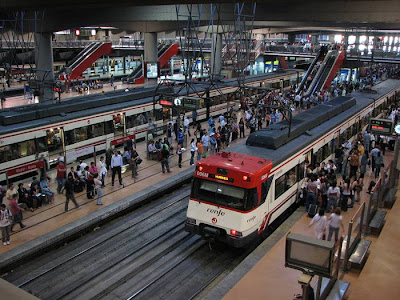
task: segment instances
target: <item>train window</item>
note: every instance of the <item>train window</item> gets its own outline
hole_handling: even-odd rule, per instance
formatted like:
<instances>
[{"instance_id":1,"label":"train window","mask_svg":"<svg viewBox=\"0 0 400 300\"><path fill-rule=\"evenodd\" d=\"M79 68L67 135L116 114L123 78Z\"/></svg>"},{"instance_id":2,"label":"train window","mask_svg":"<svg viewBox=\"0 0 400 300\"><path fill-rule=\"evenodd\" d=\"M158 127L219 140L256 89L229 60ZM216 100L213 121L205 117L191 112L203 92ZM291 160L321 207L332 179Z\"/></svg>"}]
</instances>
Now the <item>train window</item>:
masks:
<instances>
[{"instance_id":1,"label":"train window","mask_svg":"<svg viewBox=\"0 0 400 300\"><path fill-rule=\"evenodd\" d=\"M322 149L323 151L323 159L325 159L331 154L331 150L329 146L329 143L328 143L324 145Z\"/></svg>"},{"instance_id":2,"label":"train window","mask_svg":"<svg viewBox=\"0 0 400 300\"><path fill-rule=\"evenodd\" d=\"M269 191L274 175L271 175L266 181L262 182L261 187L261 203L262 205L265 201Z\"/></svg>"},{"instance_id":3,"label":"train window","mask_svg":"<svg viewBox=\"0 0 400 300\"><path fill-rule=\"evenodd\" d=\"M18 147L18 155L19 157L23 157L35 154L36 153L35 149L35 145L34 140L29 140L27 141L22 141L24 142L17 143Z\"/></svg>"},{"instance_id":4,"label":"train window","mask_svg":"<svg viewBox=\"0 0 400 300\"><path fill-rule=\"evenodd\" d=\"M11 145L5 145L7 146L0 147L0 163L2 163L10 161L14 158L12 156Z\"/></svg>"},{"instance_id":5,"label":"train window","mask_svg":"<svg viewBox=\"0 0 400 300\"><path fill-rule=\"evenodd\" d=\"M46 137L39 137L41 138L36 138L36 148L38 153L48 151L48 148L46 146Z\"/></svg>"},{"instance_id":6,"label":"train window","mask_svg":"<svg viewBox=\"0 0 400 300\"><path fill-rule=\"evenodd\" d=\"M35 140L27 140L29 141L25 141L13 144L0 147L0 163L1 163L9 161L36 154Z\"/></svg>"},{"instance_id":7,"label":"train window","mask_svg":"<svg viewBox=\"0 0 400 300\"><path fill-rule=\"evenodd\" d=\"M321 148L316 152L315 157L315 164L314 168L319 166L320 164L323 160L323 148Z\"/></svg>"},{"instance_id":8,"label":"train window","mask_svg":"<svg viewBox=\"0 0 400 300\"><path fill-rule=\"evenodd\" d=\"M111 121L106 121L104 125L104 130L106 135L109 134L114 133L114 127L113 120L109 120Z\"/></svg>"},{"instance_id":9,"label":"train window","mask_svg":"<svg viewBox=\"0 0 400 300\"><path fill-rule=\"evenodd\" d=\"M275 200L277 200L279 196L283 194L285 192L286 178L285 174L284 174L277 179L276 178L275 185Z\"/></svg>"},{"instance_id":10,"label":"train window","mask_svg":"<svg viewBox=\"0 0 400 300\"><path fill-rule=\"evenodd\" d=\"M227 185L221 183L195 178L193 182L192 192L191 196L196 199L240 210L248 210L254 207L254 205L257 205L257 189L252 189L248 190L238 187Z\"/></svg>"},{"instance_id":11,"label":"train window","mask_svg":"<svg viewBox=\"0 0 400 300\"><path fill-rule=\"evenodd\" d=\"M298 170L297 173L298 175L297 180L300 181L303 179L304 179L306 171L305 168L305 161L303 161L303 162L297 165Z\"/></svg>"},{"instance_id":12,"label":"train window","mask_svg":"<svg viewBox=\"0 0 400 300\"><path fill-rule=\"evenodd\" d=\"M93 139L95 137L103 136L104 134L104 123L96 123L98 124L93 124L91 130Z\"/></svg>"},{"instance_id":13,"label":"train window","mask_svg":"<svg viewBox=\"0 0 400 300\"><path fill-rule=\"evenodd\" d=\"M75 142L79 142L84 141L88 139L88 126L83 126L85 127L82 127L74 129Z\"/></svg>"},{"instance_id":14,"label":"train window","mask_svg":"<svg viewBox=\"0 0 400 300\"><path fill-rule=\"evenodd\" d=\"M64 132L65 140L66 145L71 145L75 143L75 141L74 130L69 130L71 131L66 131Z\"/></svg>"}]
</instances>

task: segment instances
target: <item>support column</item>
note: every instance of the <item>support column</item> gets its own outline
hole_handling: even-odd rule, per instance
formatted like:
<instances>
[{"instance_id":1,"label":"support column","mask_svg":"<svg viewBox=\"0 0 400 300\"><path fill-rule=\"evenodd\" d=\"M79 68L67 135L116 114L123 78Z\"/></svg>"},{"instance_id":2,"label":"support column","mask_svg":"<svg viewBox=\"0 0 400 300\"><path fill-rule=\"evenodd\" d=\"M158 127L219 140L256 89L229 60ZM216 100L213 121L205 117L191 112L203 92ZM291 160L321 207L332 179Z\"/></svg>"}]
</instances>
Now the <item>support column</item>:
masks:
<instances>
[{"instance_id":1,"label":"support column","mask_svg":"<svg viewBox=\"0 0 400 300\"><path fill-rule=\"evenodd\" d=\"M318 35L312 35L310 40L311 44L315 46L318 45Z\"/></svg>"},{"instance_id":2,"label":"support column","mask_svg":"<svg viewBox=\"0 0 400 300\"><path fill-rule=\"evenodd\" d=\"M288 36L288 43L291 44L295 43L296 34L294 33L289 33Z\"/></svg>"},{"instance_id":3,"label":"support column","mask_svg":"<svg viewBox=\"0 0 400 300\"><path fill-rule=\"evenodd\" d=\"M174 74L174 60L172 57L170 60L170 72L171 74L169 75L173 76Z\"/></svg>"},{"instance_id":4,"label":"support column","mask_svg":"<svg viewBox=\"0 0 400 300\"><path fill-rule=\"evenodd\" d=\"M54 101L54 93L53 88L54 82L53 59L52 38L52 33L35 33L34 37L35 39L35 56L36 70L37 77L39 84L39 102Z\"/></svg>"},{"instance_id":5,"label":"support column","mask_svg":"<svg viewBox=\"0 0 400 300\"><path fill-rule=\"evenodd\" d=\"M221 71L222 63L221 65L222 55L222 34L214 34L212 38L212 42L211 61L211 71L213 75L220 75Z\"/></svg>"},{"instance_id":6,"label":"support column","mask_svg":"<svg viewBox=\"0 0 400 300\"><path fill-rule=\"evenodd\" d=\"M157 62L158 58L157 37L157 33L151 32L145 32L144 35L144 66L146 69L147 63L152 62ZM144 70L144 75L146 72L146 70Z\"/></svg>"}]
</instances>

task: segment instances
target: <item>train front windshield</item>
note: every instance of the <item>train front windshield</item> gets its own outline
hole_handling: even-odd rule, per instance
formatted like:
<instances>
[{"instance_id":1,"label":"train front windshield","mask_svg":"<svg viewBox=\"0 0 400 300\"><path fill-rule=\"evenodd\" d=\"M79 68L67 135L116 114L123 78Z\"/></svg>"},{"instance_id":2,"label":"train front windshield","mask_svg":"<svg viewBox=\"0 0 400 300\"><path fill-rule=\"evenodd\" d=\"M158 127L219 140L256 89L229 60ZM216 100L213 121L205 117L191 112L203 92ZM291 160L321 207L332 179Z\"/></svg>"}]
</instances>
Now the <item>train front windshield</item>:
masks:
<instances>
[{"instance_id":1,"label":"train front windshield","mask_svg":"<svg viewBox=\"0 0 400 300\"><path fill-rule=\"evenodd\" d=\"M202 179L194 178L194 180L192 188L191 197L198 200L208 202L227 207L243 211L247 211L257 206L257 191L255 188L251 189L246 189L225 184Z\"/></svg>"}]
</instances>

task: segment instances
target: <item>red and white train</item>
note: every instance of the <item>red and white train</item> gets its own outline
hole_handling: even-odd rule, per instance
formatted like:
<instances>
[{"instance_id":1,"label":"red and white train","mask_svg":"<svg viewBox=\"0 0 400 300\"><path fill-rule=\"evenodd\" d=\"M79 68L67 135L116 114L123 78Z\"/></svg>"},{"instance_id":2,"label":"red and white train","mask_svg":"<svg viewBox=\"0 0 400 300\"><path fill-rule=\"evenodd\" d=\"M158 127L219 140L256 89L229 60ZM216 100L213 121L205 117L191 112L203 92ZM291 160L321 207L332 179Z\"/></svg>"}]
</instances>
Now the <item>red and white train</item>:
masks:
<instances>
[{"instance_id":1,"label":"red and white train","mask_svg":"<svg viewBox=\"0 0 400 300\"><path fill-rule=\"evenodd\" d=\"M391 104L400 98L400 84L398 80L389 79L375 86L376 94L367 94L356 92L348 96L335 98L327 103L319 105L294 117L291 130L291 135L288 139L288 123L284 121L251 134L245 143L241 143L231 147L225 151L197 161L187 213L186 230L237 247L242 247L252 242L265 232L269 225L292 205L297 202L305 174L305 160L309 161L312 167L318 166L320 162L331 159L337 146L356 136L358 132L366 127L370 117L376 117Z\"/></svg>"},{"instance_id":2,"label":"red and white train","mask_svg":"<svg viewBox=\"0 0 400 300\"><path fill-rule=\"evenodd\" d=\"M6 179L5 172L13 168L25 166L37 160L42 155L49 161L58 157L60 153L65 156L69 162L94 152L103 151L109 148L122 137L135 135L136 139L145 138L150 118L158 128L166 123L164 116L166 111L171 115L171 107L153 103L153 97L154 89L147 88L127 92L107 93L75 98L57 105L44 106L20 108L0 112L0 183ZM283 73L275 73L251 76L246 81L246 85L275 89L286 88L297 83L303 72L289 70ZM227 110L227 99L236 99L237 83L234 78L223 82L219 90L210 90L211 105L209 111L211 116L219 115ZM206 108L204 100L195 103L199 120L206 119ZM189 110L184 113L191 119L192 114ZM236 105L234 101L229 103L231 106ZM199 89L201 93L201 84Z\"/></svg>"}]
</instances>

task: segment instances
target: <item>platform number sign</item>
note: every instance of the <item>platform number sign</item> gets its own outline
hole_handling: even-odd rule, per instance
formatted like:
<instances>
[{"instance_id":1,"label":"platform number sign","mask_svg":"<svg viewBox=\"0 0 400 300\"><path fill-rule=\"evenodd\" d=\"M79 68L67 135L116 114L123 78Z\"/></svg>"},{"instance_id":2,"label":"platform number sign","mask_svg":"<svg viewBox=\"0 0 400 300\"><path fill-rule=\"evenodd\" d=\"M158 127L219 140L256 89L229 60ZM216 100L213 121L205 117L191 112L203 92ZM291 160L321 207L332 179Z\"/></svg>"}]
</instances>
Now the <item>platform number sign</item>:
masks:
<instances>
[{"instance_id":1,"label":"platform number sign","mask_svg":"<svg viewBox=\"0 0 400 300\"><path fill-rule=\"evenodd\" d=\"M391 120L383 119L371 118L369 124L369 129L372 134L387 135L392 135L393 131L393 123Z\"/></svg>"}]
</instances>

